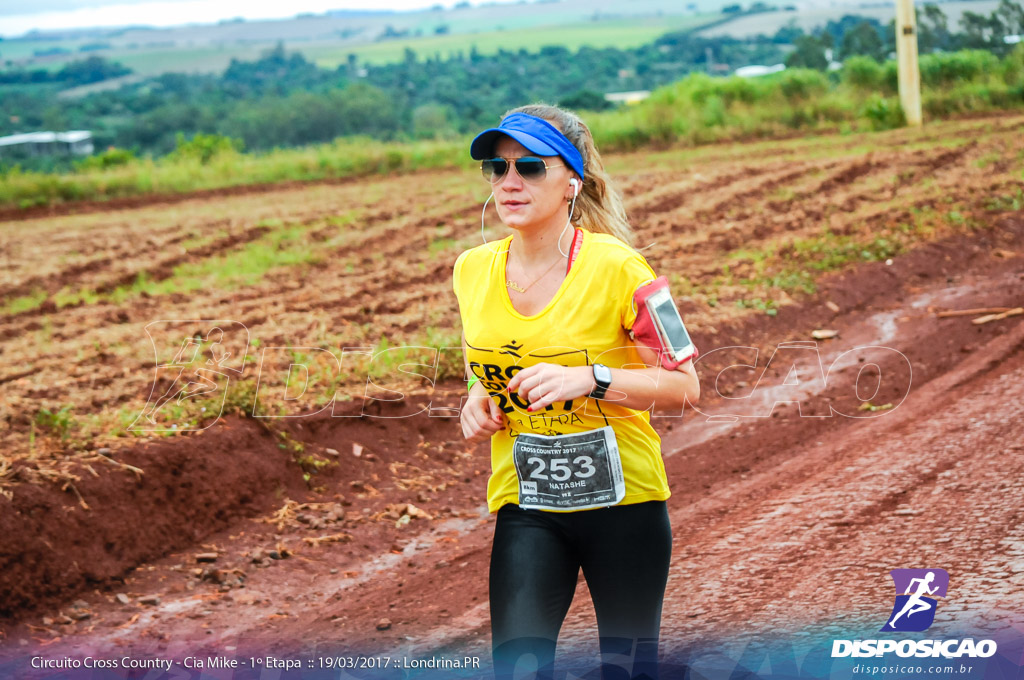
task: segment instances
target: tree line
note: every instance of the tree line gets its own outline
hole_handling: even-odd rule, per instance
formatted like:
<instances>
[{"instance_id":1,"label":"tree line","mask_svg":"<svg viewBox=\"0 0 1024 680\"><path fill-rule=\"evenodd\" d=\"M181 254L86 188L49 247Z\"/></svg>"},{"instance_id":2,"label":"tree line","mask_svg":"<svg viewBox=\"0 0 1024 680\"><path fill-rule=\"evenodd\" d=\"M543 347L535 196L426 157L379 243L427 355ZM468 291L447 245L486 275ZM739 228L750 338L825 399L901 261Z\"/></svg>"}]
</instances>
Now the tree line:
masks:
<instances>
[{"instance_id":1,"label":"tree line","mask_svg":"<svg viewBox=\"0 0 1024 680\"><path fill-rule=\"evenodd\" d=\"M1013 0L1002 0L989 16L966 10L960 18L960 32L950 29L948 19L937 4L926 4L917 11L917 28L918 50L920 54L976 49L988 50L998 56L1005 56L1024 33L1024 6ZM790 37L795 48L785 61L787 67L800 67L827 70L829 63L826 52L831 50L833 60L843 61L852 56L867 56L881 62L895 52L895 19L884 26L876 20L853 16L845 16L838 21L831 21L809 34L798 29L792 30Z\"/></svg>"}]
</instances>

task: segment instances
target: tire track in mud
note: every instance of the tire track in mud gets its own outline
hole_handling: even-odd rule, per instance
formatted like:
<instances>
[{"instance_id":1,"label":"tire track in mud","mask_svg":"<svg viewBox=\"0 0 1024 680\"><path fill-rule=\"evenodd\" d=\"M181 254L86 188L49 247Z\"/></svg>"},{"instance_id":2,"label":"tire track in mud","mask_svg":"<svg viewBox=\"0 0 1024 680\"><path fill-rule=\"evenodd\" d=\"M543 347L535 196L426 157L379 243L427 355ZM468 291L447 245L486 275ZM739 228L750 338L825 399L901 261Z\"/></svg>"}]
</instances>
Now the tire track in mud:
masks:
<instances>
[{"instance_id":1,"label":"tire track in mud","mask_svg":"<svg viewBox=\"0 0 1024 680\"><path fill-rule=\"evenodd\" d=\"M273 231L272 227L260 225L170 258L143 269L127 272L116 278L100 283L94 290L101 294L111 292L119 286L128 285L135 281L141 272L146 272L153 281L163 281L173 276L175 267L187 262L197 261L231 251L242 245L253 242ZM49 298L38 307L0 319L0 340L16 337L35 324L34 318L45 316L53 322L52 327L58 334L69 322L66 311L87 304L81 301L58 308ZM344 245L333 251L328 250L327 254L361 251L378 243L382 245L396 243L393 234L408 226L403 221L412 211L385 209L370 213L359 221L361 232L379 223L397 222L393 229L365 240L353 238L351 243ZM83 270L70 273L66 271L44 281L50 295L73 282L80 274L98 269L95 265L89 265ZM114 314L110 321L117 323L128 323L132 314L123 310ZM436 219L443 219L467 213L469 209L459 208L441 213ZM401 244L399 248L393 249L389 254L396 255L415 246L417 242ZM435 220L431 215L417 221L414 227L421 227ZM442 235L450 235L455 227L451 226ZM263 293L256 293L255 298L265 300ZM280 228L292 227L295 223L287 223ZM430 237L422 241L424 246L430 243ZM220 225L224 220L218 220L210 226ZM117 258L107 258L108 264ZM364 258L369 264L374 261Z\"/></svg>"},{"instance_id":2,"label":"tire track in mud","mask_svg":"<svg viewBox=\"0 0 1024 680\"><path fill-rule=\"evenodd\" d=\"M729 171L705 180L697 173L684 180L637 197L627 196L627 212L635 228L640 228L640 224L652 216L675 211L686 204L687 198L729 187L740 181L768 173L771 169L754 166L742 168L738 171ZM655 197L637 205L631 204L651 195ZM679 189L673 188L681 184L683 188Z\"/></svg>"},{"instance_id":3,"label":"tire track in mud","mask_svg":"<svg viewBox=\"0 0 1024 680\"><path fill-rule=\"evenodd\" d=\"M696 256L707 250L708 243L717 251L729 251L741 246L755 248L777 238L782 234L799 234L818 227L821 221L828 219L832 230L841 233L852 234L852 220L863 221L869 225L876 219L869 215L854 215L857 205L878 200L881 189L857 190L857 185L883 173L896 172L902 164L910 163L916 177L927 171L944 187L941 181L946 175L954 175L948 186L958 196L973 199L961 184L966 161L985 151L974 141L951 150L942 150L936 153L925 150L914 153L911 159L872 152L866 158L831 164L843 166L813 188L794 192L794 197L786 201L769 201L751 206L733 219L726 221L712 213L694 217L696 221L709 220L699 236L677 239L678 244L670 256ZM935 203L935 198L922 198L909 203L908 207L920 208ZM891 208L883 208L877 215L892 216ZM984 187L988 192L997 189L996 184ZM890 197L895 196L897 190L894 185Z\"/></svg>"},{"instance_id":4,"label":"tire track in mud","mask_svg":"<svg viewBox=\"0 0 1024 680\"><path fill-rule=\"evenodd\" d=\"M665 194L669 196L655 198L646 205L642 204L635 208L637 219L641 219L648 214L670 212L675 208L682 207L684 198L703 189L720 187L742 178L726 175L723 181L713 181L709 184L695 184L687 186L687 190L673 192L671 188L655 189L645 193L636 189L650 186L675 170L646 171L639 180L624 182L624 194L630 200L636 201L644 197ZM796 154L824 150L842 156L861 145L862 141L826 136L816 143L804 144L793 150L781 150L786 153ZM717 145L709 147L709 154L700 162L744 163L749 164L753 161L778 158L780 151L776 148L755 153L744 152L741 159L735 159L733 154L726 152L716 157ZM886 147L898 147L906 145L948 140L948 136L934 135L925 135L892 140ZM995 135L1024 128L1024 122L994 126L989 134ZM814 170L832 168L844 161L825 162L816 163ZM797 198L804 199L815 196L814 190L800 193ZM754 170L744 168L750 172L744 176L755 176L766 169ZM927 155L930 149L911 152L915 155ZM839 176L836 181L848 183L853 176L846 178ZM711 212L719 212L720 206Z\"/></svg>"},{"instance_id":5,"label":"tire track in mud","mask_svg":"<svg viewBox=\"0 0 1024 680\"><path fill-rule=\"evenodd\" d=\"M243 235L230 234L214 243L198 247L188 252L123 274L114 279L100 282L96 288L100 292L108 292L120 285L134 281L140 272L147 272L153 267L157 274L156 280L167 279L175 265L216 255L230 250L232 245L251 241L274 228L264 225L258 225L244 230ZM35 277L5 289L0 289L0 297L14 297L30 293L40 288L51 294L63 286L73 284L84 274L93 273L119 261L116 250L136 253L138 248L124 245L123 238L120 243L115 245L115 251L112 255L109 247L104 248L109 256L71 267L44 277ZM154 240L155 233L148 233L147 244L157 252L163 248L214 230L226 224L233 226L236 221L231 218L222 218L165 229L158 232L176 234L161 244ZM403 219L413 212L411 208L388 208L357 217L360 230L371 228L377 223ZM319 221L335 212L329 211L306 216L302 219L288 221L279 228L287 228ZM365 204L364 209L372 209L374 203ZM197 194L182 197L195 199ZM330 232L330 227L324 228L321 232ZM436 200L445 200L443 195ZM138 207L146 208L144 203Z\"/></svg>"},{"instance_id":6,"label":"tire track in mud","mask_svg":"<svg viewBox=\"0 0 1024 680\"><path fill-rule=\"evenodd\" d=\"M75 254L65 269L39 275L31 260L22 253L17 253L16 257L25 261L21 267L11 267L7 279L21 279L20 283L0 287L0 300L31 294L40 288L51 294L65 285L76 283L84 275L106 270L112 264L137 254L141 247L132 241L132 237L141 235L133 232L128 223L119 223L101 228L89 228L89 241L83 243L80 234L67 236L51 233L45 233L47 251L60 253L66 258L68 252ZM144 247L152 251L157 251L201 235L193 226L176 225L170 228L155 228L144 231ZM240 230L233 219L222 219L202 225L204 231L212 231L218 227L227 226L230 235Z\"/></svg>"},{"instance_id":7,"label":"tire track in mud","mask_svg":"<svg viewBox=\"0 0 1024 680\"><path fill-rule=\"evenodd\" d=\"M778 190L793 181L801 178L812 172L820 169L819 165L806 164L794 170L783 170L778 174L750 188L738 191L715 203L709 207L696 210L693 214L693 219L698 220L717 218L723 213L727 212L738 204L755 201L773 190Z\"/></svg>"},{"instance_id":8,"label":"tire track in mud","mask_svg":"<svg viewBox=\"0 0 1024 680\"><path fill-rule=\"evenodd\" d=\"M461 239L454 239L464 231L464 221L479 209L475 206L465 206L422 217L413 224L399 223L360 241L343 245L327 252L333 260L343 260L347 254L359 255L358 262L367 270L349 273L325 268L322 274L334 271L334 286L320 290L316 305L319 310L350 310L341 313L335 318L364 323L368 314L393 313L401 308L394 302L379 302L384 293L416 289L411 300L431 300L447 294L451 267L457 254L456 247ZM233 308L243 316L254 308L266 309L267 299L262 291L232 297ZM431 253L430 244L443 239L452 239L454 244L443 251ZM414 237L401 239L395 237L414 230ZM397 270L387 263L402 261L404 265ZM431 265L424 271L418 270L421 264ZM367 250L377 257L364 254ZM436 227L441 222L445 227Z\"/></svg>"},{"instance_id":9,"label":"tire track in mud","mask_svg":"<svg viewBox=\"0 0 1024 680\"><path fill-rule=\"evenodd\" d=\"M155 282L163 281L174 275L174 268L184 263L232 251L238 247L254 241L270 231L269 227L262 226L251 228L241 233L225 237L214 242L158 262L153 266L145 269L126 272L115 278L106 280L91 290L98 294L108 294L119 287L133 284L144 271ZM37 307L0 318L0 340L6 340L38 327L37 318L45 316L50 322L53 331L60 333L71 321L68 316L72 310L81 307L95 307L95 305L81 300L58 307L51 297L64 287L72 285L85 272L78 270L70 272L66 270L58 276L45 279L48 297ZM130 312L123 310L105 311L103 315L112 314L111 320L115 323L127 323L130 319ZM86 270L91 273L97 267L91 267Z\"/></svg>"},{"instance_id":10,"label":"tire track in mud","mask_svg":"<svg viewBox=\"0 0 1024 680\"><path fill-rule=\"evenodd\" d=\"M379 293L372 293L363 287L359 292L340 298L323 300L318 306L322 309L335 309L352 311L339 311L337 318L355 322L365 322L368 316L406 313L413 302L427 302L448 294L449 289L447 277L452 267L446 262L442 262L426 273L399 278L391 276L379 281L382 288ZM387 293L392 293L391 299L380 299Z\"/></svg>"},{"instance_id":11,"label":"tire track in mud","mask_svg":"<svg viewBox=\"0 0 1024 680\"><path fill-rule=\"evenodd\" d=\"M93 288L98 294L106 294L121 286L129 285L136 281L141 273L145 273L153 283L163 281L174 275L174 268L187 262L206 259L236 250L239 247L255 241L273 230L267 226L257 226L245 230L238 234L233 234L187 251L175 256L158 261L141 269L126 272L112 279L102 282Z\"/></svg>"},{"instance_id":12,"label":"tire track in mud","mask_svg":"<svg viewBox=\"0 0 1024 680\"><path fill-rule=\"evenodd\" d=\"M51 295L69 282L76 281L84 275L96 272L107 268L114 258L110 256L103 256L80 264L74 265L63 270L54 275L46 276L34 276L14 286L0 287L0 300L7 300L18 297L30 295L38 289L43 289L47 295Z\"/></svg>"},{"instance_id":13,"label":"tire track in mud","mask_svg":"<svg viewBox=\"0 0 1024 680\"><path fill-rule=\"evenodd\" d=\"M690 220L711 225L709 235L715 233L714 222L724 219L723 213L737 204L741 211L729 223L727 230L732 233L719 245L724 249L731 249L741 241L749 243L745 221L753 214L760 225L753 227L753 240L758 241L775 230L763 221L773 215L787 215L797 210L801 220L823 220L832 209L850 213L858 204L878 198L879 189L870 189L837 199L836 194L850 191L858 182L881 173L890 172L902 165L918 166L899 186L941 170L963 170L953 164L977 149L979 142L973 141L950 150L942 150L935 154L928 150L914 151L911 160L897 154L870 152L866 157L855 157L846 161L818 164L807 164L803 169L791 172L747 190L738 192L707 209L693 211L684 220L648 234L648 238L657 238L680 230L681 226ZM839 165L840 169L815 186L794 192L793 198L783 201L769 200L762 202L755 201L774 189L779 189L816 171L832 169ZM699 246L697 241L685 252L692 252ZM683 233L696 231L683 227Z\"/></svg>"}]
</instances>

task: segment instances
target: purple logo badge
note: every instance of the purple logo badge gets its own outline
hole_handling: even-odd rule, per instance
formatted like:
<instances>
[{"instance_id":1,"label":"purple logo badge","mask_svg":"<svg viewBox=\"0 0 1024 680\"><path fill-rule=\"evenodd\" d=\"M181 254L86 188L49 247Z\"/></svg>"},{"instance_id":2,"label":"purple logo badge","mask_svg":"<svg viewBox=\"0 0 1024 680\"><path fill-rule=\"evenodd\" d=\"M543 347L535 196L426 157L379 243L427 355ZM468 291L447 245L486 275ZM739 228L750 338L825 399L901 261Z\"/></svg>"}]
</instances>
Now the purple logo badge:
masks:
<instances>
[{"instance_id":1,"label":"purple logo badge","mask_svg":"<svg viewBox=\"0 0 1024 680\"><path fill-rule=\"evenodd\" d=\"M949 575L944 569L895 569L890 571L897 593L894 605L888 621L880 631L891 631L917 632L926 630L933 622L937 604L935 597L946 597L949 580Z\"/></svg>"}]
</instances>

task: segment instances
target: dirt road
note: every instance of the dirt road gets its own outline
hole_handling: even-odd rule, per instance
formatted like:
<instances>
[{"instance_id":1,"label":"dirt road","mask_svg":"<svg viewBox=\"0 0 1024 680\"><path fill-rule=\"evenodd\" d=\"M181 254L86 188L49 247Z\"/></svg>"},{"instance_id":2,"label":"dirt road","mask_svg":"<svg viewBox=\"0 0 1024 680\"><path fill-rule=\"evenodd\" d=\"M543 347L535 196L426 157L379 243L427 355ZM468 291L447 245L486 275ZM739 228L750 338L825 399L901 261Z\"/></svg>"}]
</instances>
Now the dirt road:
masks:
<instances>
[{"instance_id":1,"label":"dirt road","mask_svg":"<svg viewBox=\"0 0 1024 680\"><path fill-rule=\"evenodd\" d=\"M1016 306L1024 297L1024 257L993 257L993 250L1024 244L1024 220L1008 215L994 229L930 245L885 263L869 263L832 279L812 301L734 328L719 329L720 344L699 367L706 390L698 413L660 420L673 495L674 557L663 618L662 656L669 662L712 663L711 657L692 659L694 647L715 642L724 658L740 659L751 642L790 635L794 640L872 635L885 620L894 594L889 569L941 567L950 573L950 594L941 604L930 634L1013 638L1024 628L1024 324L1019 316L976 326L969 317L937 318L935 310ZM486 664L488 646L486 569L491 523L482 503L486 454L480 447L450 463L463 477L456 494L438 494L443 511L396 528L394 517L368 521L355 503L346 507L348 540L314 547L301 539L333 533L309 521L331 511L330 492L299 500L324 503L280 527L255 520L241 520L189 551L142 565L120 586L81 596L89 617L66 625L29 620L6 628L5 655L21 677L29 654L152 657L279 655L287 659L345 651L427 658L434 654L479 655ZM596 631L583 577L561 637L566 658L593 663ZM244 570L243 579L195 577L193 552L219 552L216 568ZM755 362L715 358L734 343L762 350ZM822 326L840 331L836 338L807 347L789 344ZM285 559L252 562L253 553L284 543L296 552ZM157 605L119 604L115 593L160 595ZM386 450L384 433L368 450ZM455 423L444 421L449 437L455 442ZM74 613L69 604L48 616ZM857 410L864 403L893 408ZM326 418L308 429L334 425Z\"/></svg>"}]
</instances>

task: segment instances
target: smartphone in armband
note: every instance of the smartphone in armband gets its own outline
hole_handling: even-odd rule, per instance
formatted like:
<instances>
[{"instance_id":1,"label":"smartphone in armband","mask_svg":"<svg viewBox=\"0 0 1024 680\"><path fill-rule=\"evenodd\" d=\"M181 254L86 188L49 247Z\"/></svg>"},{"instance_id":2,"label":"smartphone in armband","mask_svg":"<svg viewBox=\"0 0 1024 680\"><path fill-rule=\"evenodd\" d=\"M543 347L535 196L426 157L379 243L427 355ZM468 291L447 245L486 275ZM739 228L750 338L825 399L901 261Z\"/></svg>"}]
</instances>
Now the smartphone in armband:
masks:
<instances>
[{"instance_id":1,"label":"smartphone in armband","mask_svg":"<svg viewBox=\"0 0 1024 680\"><path fill-rule=\"evenodd\" d=\"M656 352L659 357L659 365L669 370L675 370L679 365L697 357L698 350L692 340L671 297L667 278L663 275L641 285L634 291L632 299L632 310L636 316L629 335L636 342Z\"/></svg>"},{"instance_id":2,"label":"smartphone in armband","mask_svg":"<svg viewBox=\"0 0 1024 680\"><path fill-rule=\"evenodd\" d=\"M659 335L662 347L674 362L682 362L694 355L696 350L667 287L656 291L646 298L645 303Z\"/></svg>"}]
</instances>

